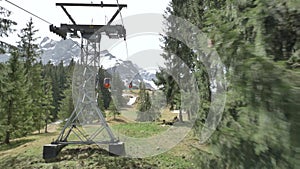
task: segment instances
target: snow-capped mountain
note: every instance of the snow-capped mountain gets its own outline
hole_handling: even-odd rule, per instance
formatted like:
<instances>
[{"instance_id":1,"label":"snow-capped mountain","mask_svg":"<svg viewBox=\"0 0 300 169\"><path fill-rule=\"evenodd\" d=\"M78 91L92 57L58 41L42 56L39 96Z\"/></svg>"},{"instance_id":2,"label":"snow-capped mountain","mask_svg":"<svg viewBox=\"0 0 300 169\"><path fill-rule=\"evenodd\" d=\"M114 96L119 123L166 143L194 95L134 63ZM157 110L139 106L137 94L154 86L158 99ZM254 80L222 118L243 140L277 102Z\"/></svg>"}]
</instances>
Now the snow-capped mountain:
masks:
<instances>
[{"instance_id":1,"label":"snow-capped mountain","mask_svg":"<svg viewBox=\"0 0 300 169\"><path fill-rule=\"evenodd\" d=\"M126 86L132 81L134 86L138 86L138 82L144 81L147 88L153 89L157 89L156 85L153 83L152 79L156 79L155 74L156 72L152 70L151 71L145 70L140 68L129 60L122 60L113 55L106 50L100 51L100 63L104 69L111 73L118 72L121 78ZM47 64L49 61L53 64L56 65L63 61L64 65L68 65L73 58L75 62L80 61L80 45L76 42L71 39L62 40L58 41L55 41L47 37L45 37L41 42L39 46L42 51L41 57L43 64Z\"/></svg>"},{"instance_id":2,"label":"snow-capped mountain","mask_svg":"<svg viewBox=\"0 0 300 169\"><path fill-rule=\"evenodd\" d=\"M70 39L63 40L63 39L59 41L55 41L47 37L46 37L40 42L39 46L42 52L41 58L43 64L47 64L49 61L53 64L56 65L63 61L64 65L68 65L72 58L76 61L79 60L80 56L80 45L76 42Z\"/></svg>"},{"instance_id":3,"label":"snow-capped mountain","mask_svg":"<svg viewBox=\"0 0 300 169\"><path fill-rule=\"evenodd\" d=\"M140 71L140 75L143 79L143 80L145 83L147 88L151 87L150 86L154 88L154 89L158 89L158 88L153 81L154 80L158 79L156 77L156 75L157 69L148 69L146 70L144 69Z\"/></svg>"}]
</instances>

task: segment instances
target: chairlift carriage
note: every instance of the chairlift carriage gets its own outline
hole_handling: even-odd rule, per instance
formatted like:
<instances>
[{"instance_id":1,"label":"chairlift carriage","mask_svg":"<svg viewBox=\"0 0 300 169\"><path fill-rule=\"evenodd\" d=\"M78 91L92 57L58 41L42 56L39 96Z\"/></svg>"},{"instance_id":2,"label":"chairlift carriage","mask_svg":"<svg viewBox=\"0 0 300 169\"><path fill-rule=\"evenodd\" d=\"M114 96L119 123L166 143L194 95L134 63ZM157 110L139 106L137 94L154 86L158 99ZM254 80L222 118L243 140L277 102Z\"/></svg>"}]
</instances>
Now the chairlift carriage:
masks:
<instances>
[{"instance_id":1,"label":"chairlift carriage","mask_svg":"<svg viewBox=\"0 0 300 169\"><path fill-rule=\"evenodd\" d=\"M128 89L132 89L133 86L132 81L130 82L128 87L130 88Z\"/></svg>"},{"instance_id":2,"label":"chairlift carriage","mask_svg":"<svg viewBox=\"0 0 300 169\"><path fill-rule=\"evenodd\" d=\"M109 146L109 153L117 155L125 155L125 150L124 143L119 141L115 136L108 125L97 104L97 98L95 91L91 91L92 87L96 85L95 81L98 71L93 69L101 67L99 62L100 58L100 44L102 33L103 33L109 38L124 38L126 41L126 31L123 25L112 25L113 21L123 8L128 6L125 4L104 4L101 0L101 4L71 3L56 3L56 6L60 6L73 24L61 24L59 28L50 24L50 31L60 36L64 39L66 39L67 35L71 33L71 37L79 37L77 33L80 32L81 38L81 52L80 69L83 73L80 74L81 83L78 89L78 97L79 97L72 114L69 118L59 135L57 139L49 144L43 146L43 158L46 160L55 158L61 150L64 147L70 144L105 144ZM65 7L75 7L73 6L82 7L115 7L118 9L109 21L108 21L106 25L81 25L76 23ZM78 124L79 118L83 118L88 124L95 123L97 128L88 136L85 135L78 126L83 124ZM94 140L100 133L105 132L105 130L110 140ZM105 88L111 88L110 78L105 78L103 84ZM72 141L70 137L71 132L78 137L79 141ZM98 116L99 120L98 121L93 119L94 116ZM89 114L93 114L93 116L87 117Z\"/></svg>"},{"instance_id":3,"label":"chairlift carriage","mask_svg":"<svg viewBox=\"0 0 300 169\"><path fill-rule=\"evenodd\" d=\"M103 86L107 89L111 87L110 82L110 78L104 78Z\"/></svg>"}]
</instances>

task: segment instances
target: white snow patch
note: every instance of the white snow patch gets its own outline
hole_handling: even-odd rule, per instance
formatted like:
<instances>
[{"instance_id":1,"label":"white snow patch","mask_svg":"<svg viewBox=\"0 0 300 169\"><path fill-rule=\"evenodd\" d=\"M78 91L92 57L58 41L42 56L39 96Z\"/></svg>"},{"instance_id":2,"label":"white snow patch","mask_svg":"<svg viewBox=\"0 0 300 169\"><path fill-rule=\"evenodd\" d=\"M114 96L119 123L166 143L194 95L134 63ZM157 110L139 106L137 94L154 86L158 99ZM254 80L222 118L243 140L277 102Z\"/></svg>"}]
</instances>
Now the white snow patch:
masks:
<instances>
[{"instance_id":1,"label":"white snow patch","mask_svg":"<svg viewBox=\"0 0 300 169\"><path fill-rule=\"evenodd\" d=\"M149 68L144 68L144 73L152 74L156 74L159 70L159 68L157 67L153 67Z\"/></svg>"},{"instance_id":2,"label":"white snow patch","mask_svg":"<svg viewBox=\"0 0 300 169\"><path fill-rule=\"evenodd\" d=\"M119 61L115 58L111 58L108 56L101 56L100 59L100 65L102 65L104 69L108 69L113 67L116 66L117 63L120 63L120 61Z\"/></svg>"},{"instance_id":3,"label":"white snow patch","mask_svg":"<svg viewBox=\"0 0 300 169\"><path fill-rule=\"evenodd\" d=\"M155 84L152 80L148 80L144 79L143 81L146 83L150 84L152 88L153 87L155 90L159 89L159 87L155 85Z\"/></svg>"},{"instance_id":4,"label":"white snow patch","mask_svg":"<svg viewBox=\"0 0 300 169\"><path fill-rule=\"evenodd\" d=\"M47 47L49 48L44 47L46 48L42 47L42 50L46 51L47 50L54 50L56 46L52 46L54 47Z\"/></svg>"},{"instance_id":5,"label":"white snow patch","mask_svg":"<svg viewBox=\"0 0 300 169\"><path fill-rule=\"evenodd\" d=\"M49 38L47 38L47 40L42 42L40 45L42 47L49 43L51 43L52 40Z\"/></svg>"},{"instance_id":6,"label":"white snow patch","mask_svg":"<svg viewBox=\"0 0 300 169\"><path fill-rule=\"evenodd\" d=\"M170 111L173 113L179 114L179 110L172 110L174 111ZM186 113L186 112L182 110L182 113Z\"/></svg>"},{"instance_id":7,"label":"white snow patch","mask_svg":"<svg viewBox=\"0 0 300 169\"><path fill-rule=\"evenodd\" d=\"M128 100L127 105L131 106L132 105L136 102L137 97L131 94L124 94L121 96L126 97L130 97L129 102Z\"/></svg>"},{"instance_id":8,"label":"white snow patch","mask_svg":"<svg viewBox=\"0 0 300 169\"><path fill-rule=\"evenodd\" d=\"M134 104L136 101L137 97L134 97L130 98L130 99L127 103L127 105L131 105L130 106Z\"/></svg>"}]
</instances>

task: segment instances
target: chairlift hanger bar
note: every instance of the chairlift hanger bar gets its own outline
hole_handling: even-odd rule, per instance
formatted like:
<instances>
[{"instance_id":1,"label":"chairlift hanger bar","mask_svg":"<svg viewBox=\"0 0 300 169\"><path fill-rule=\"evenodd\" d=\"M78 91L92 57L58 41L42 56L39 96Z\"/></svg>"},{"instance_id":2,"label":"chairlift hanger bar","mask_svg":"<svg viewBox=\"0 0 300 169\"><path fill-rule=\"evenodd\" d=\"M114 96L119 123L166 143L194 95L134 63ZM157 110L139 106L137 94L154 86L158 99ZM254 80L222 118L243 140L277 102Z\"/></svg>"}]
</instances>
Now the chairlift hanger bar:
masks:
<instances>
[{"instance_id":1,"label":"chairlift hanger bar","mask_svg":"<svg viewBox=\"0 0 300 169\"><path fill-rule=\"evenodd\" d=\"M61 6L61 7L71 21L74 25L77 25L75 21L72 17L68 12L64 6Z\"/></svg>"},{"instance_id":2,"label":"chairlift hanger bar","mask_svg":"<svg viewBox=\"0 0 300 169\"><path fill-rule=\"evenodd\" d=\"M122 7L119 7L119 8L112 17L107 24L108 25L110 25L116 17L120 12L122 9Z\"/></svg>"},{"instance_id":3,"label":"chairlift hanger bar","mask_svg":"<svg viewBox=\"0 0 300 169\"><path fill-rule=\"evenodd\" d=\"M73 6L90 7L118 7L118 9L109 21L107 25L110 25L116 17L119 14L123 7L127 7L127 4L103 4L102 0L101 3L102 4L95 4L79 3L56 3L56 6L61 6L61 7L73 24L76 25L76 23L74 19L72 17L68 12L65 7L66 6Z\"/></svg>"},{"instance_id":4,"label":"chairlift hanger bar","mask_svg":"<svg viewBox=\"0 0 300 169\"><path fill-rule=\"evenodd\" d=\"M56 3L56 6L74 6L89 7L118 7L120 8L127 7L127 4L103 4L102 0L100 4L96 4L82 3Z\"/></svg>"}]
</instances>

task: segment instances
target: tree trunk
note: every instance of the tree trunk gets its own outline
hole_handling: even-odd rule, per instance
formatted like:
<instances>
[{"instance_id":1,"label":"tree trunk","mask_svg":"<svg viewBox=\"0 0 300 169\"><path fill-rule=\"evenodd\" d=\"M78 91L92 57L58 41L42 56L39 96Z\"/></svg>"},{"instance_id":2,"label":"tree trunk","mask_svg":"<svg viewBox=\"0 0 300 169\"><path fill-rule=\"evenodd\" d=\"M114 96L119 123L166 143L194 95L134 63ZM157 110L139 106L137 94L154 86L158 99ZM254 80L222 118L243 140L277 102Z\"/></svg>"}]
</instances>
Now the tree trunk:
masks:
<instances>
[{"instance_id":1,"label":"tree trunk","mask_svg":"<svg viewBox=\"0 0 300 169\"><path fill-rule=\"evenodd\" d=\"M189 109L187 111L187 117L190 122L191 119L191 114L189 113L191 113Z\"/></svg>"},{"instance_id":2,"label":"tree trunk","mask_svg":"<svg viewBox=\"0 0 300 169\"><path fill-rule=\"evenodd\" d=\"M10 134L11 130L10 128L12 116L12 109L13 103L10 99L9 104L9 105L7 113L7 122L8 130L7 128L4 142L5 144L9 144L10 142Z\"/></svg>"},{"instance_id":3,"label":"tree trunk","mask_svg":"<svg viewBox=\"0 0 300 169\"><path fill-rule=\"evenodd\" d=\"M6 144L10 144L10 133L7 129L5 138L4 143Z\"/></svg>"},{"instance_id":4,"label":"tree trunk","mask_svg":"<svg viewBox=\"0 0 300 169\"><path fill-rule=\"evenodd\" d=\"M40 133L41 127L41 121L40 120L42 119L39 118L38 125L38 132L40 135L41 131ZM40 117L41 117L41 113L39 113L39 117Z\"/></svg>"},{"instance_id":5,"label":"tree trunk","mask_svg":"<svg viewBox=\"0 0 300 169\"><path fill-rule=\"evenodd\" d=\"M182 122L183 122L182 111L180 107L179 112L179 121Z\"/></svg>"},{"instance_id":6,"label":"tree trunk","mask_svg":"<svg viewBox=\"0 0 300 169\"><path fill-rule=\"evenodd\" d=\"M46 117L45 122L45 133L48 133L47 128L48 123L48 119Z\"/></svg>"}]
</instances>

